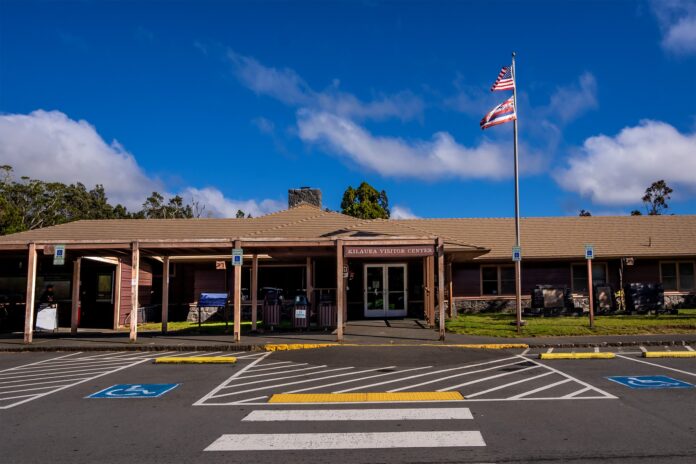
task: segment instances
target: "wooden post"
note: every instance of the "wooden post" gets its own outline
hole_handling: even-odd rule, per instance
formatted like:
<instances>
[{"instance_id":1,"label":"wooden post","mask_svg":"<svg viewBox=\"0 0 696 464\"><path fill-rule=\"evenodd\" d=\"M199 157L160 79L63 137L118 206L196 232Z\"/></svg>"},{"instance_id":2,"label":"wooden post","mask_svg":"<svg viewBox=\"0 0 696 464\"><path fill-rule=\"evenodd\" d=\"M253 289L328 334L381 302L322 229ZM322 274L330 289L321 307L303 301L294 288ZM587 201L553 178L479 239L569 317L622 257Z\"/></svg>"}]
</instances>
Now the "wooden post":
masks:
<instances>
[{"instance_id":1,"label":"wooden post","mask_svg":"<svg viewBox=\"0 0 696 464\"><path fill-rule=\"evenodd\" d=\"M313 305L313 271L312 264L313 266L313 261L311 257L306 257L306 289L308 302L308 306L311 312Z\"/></svg>"},{"instance_id":2,"label":"wooden post","mask_svg":"<svg viewBox=\"0 0 696 464\"><path fill-rule=\"evenodd\" d=\"M439 313L439 337L440 341L445 341L445 281L444 250L444 244L442 238L437 238L437 258L438 280L438 291Z\"/></svg>"},{"instance_id":3,"label":"wooden post","mask_svg":"<svg viewBox=\"0 0 696 464\"><path fill-rule=\"evenodd\" d=\"M36 244L32 242L29 244L28 251L27 280L25 304L25 316L24 339L24 343L31 344L33 339L34 314L35 296L35 291L37 259Z\"/></svg>"},{"instance_id":4,"label":"wooden post","mask_svg":"<svg viewBox=\"0 0 696 464\"><path fill-rule=\"evenodd\" d=\"M454 305L453 294L452 269L452 261L448 261L446 269L447 269L447 277L446 277L448 288L448 304L450 312L450 318L455 319L457 316L457 311Z\"/></svg>"},{"instance_id":5,"label":"wooden post","mask_svg":"<svg viewBox=\"0 0 696 464\"><path fill-rule=\"evenodd\" d=\"M166 335L168 328L169 295L170 262L170 256L164 256L163 259L162 287L162 312L161 316L162 324L162 333Z\"/></svg>"},{"instance_id":6,"label":"wooden post","mask_svg":"<svg viewBox=\"0 0 696 464\"><path fill-rule=\"evenodd\" d=\"M593 329L594 327L594 318L593 299L594 295L593 294L593 286L592 263L593 259L587 259L588 281L589 310L590 324L590 328Z\"/></svg>"},{"instance_id":7,"label":"wooden post","mask_svg":"<svg viewBox=\"0 0 696 464\"><path fill-rule=\"evenodd\" d=\"M137 339L138 312L139 302L139 272L140 268L139 264L140 258L139 244L136 240L132 245L131 276L131 301L130 324L130 341L134 343Z\"/></svg>"},{"instance_id":8,"label":"wooden post","mask_svg":"<svg viewBox=\"0 0 696 464\"><path fill-rule=\"evenodd\" d=\"M116 267L114 281L115 288L114 289L114 306L113 327L114 331L118 329L120 325L120 316L122 289L122 261L119 257Z\"/></svg>"},{"instance_id":9,"label":"wooden post","mask_svg":"<svg viewBox=\"0 0 696 464\"><path fill-rule=\"evenodd\" d=\"M345 281L343 275L344 258L343 257L343 240L339 239L336 242L336 285L337 283L336 294L337 320L337 341L342 342L344 337L343 323L344 317L344 295Z\"/></svg>"},{"instance_id":10,"label":"wooden post","mask_svg":"<svg viewBox=\"0 0 696 464\"><path fill-rule=\"evenodd\" d=\"M251 285L251 294L252 310L251 314L252 320L252 331L256 332L257 328L257 320L258 298L258 255L254 252L252 260Z\"/></svg>"},{"instance_id":11,"label":"wooden post","mask_svg":"<svg viewBox=\"0 0 696 464\"><path fill-rule=\"evenodd\" d=\"M80 299L80 284L81 262L81 258L76 258L73 263L72 295L71 300L71 334L73 335L77 334L79 321Z\"/></svg>"},{"instance_id":12,"label":"wooden post","mask_svg":"<svg viewBox=\"0 0 696 464\"><path fill-rule=\"evenodd\" d=\"M234 291L233 303L234 307L234 342L240 342L241 338L241 288L242 266L233 266L234 287L233 291ZM234 240L234 248L241 248L242 246L240 240Z\"/></svg>"},{"instance_id":13,"label":"wooden post","mask_svg":"<svg viewBox=\"0 0 696 464\"><path fill-rule=\"evenodd\" d=\"M426 258L427 267L428 273L427 286L428 290L427 294L428 306L428 323L430 327L434 327L435 321L435 256L431 255Z\"/></svg>"}]
</instances>

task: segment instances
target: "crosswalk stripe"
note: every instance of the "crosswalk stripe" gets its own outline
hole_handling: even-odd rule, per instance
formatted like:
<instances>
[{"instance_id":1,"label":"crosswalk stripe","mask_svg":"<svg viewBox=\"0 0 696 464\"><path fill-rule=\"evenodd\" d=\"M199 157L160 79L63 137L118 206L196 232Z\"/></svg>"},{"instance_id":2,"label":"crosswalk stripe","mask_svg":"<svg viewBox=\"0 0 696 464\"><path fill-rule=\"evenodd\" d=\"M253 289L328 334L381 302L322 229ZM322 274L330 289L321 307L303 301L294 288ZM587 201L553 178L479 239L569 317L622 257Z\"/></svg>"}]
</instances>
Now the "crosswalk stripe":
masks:
<instances>
[{"instance_id":1,"label":"crosswalk stripe","mask_svg":"<svg viewBox=\"0 0 696 464\"><path fill-rule=\"evenodd\" d=\"M224 434L203 451L252 451L354 449L412 448L467 447L475 447L486 446L481 433L477 431L442 431L432 432L419 431L415 432L378 432L346 433L304 433L282 434Z\"/></svg>"},{"instance_id":2,"label":"crosswalk stripe","mask_svg":"<svg viewBox=\"0 0 696 464\"><path fill-rule=\"evenodd\" d=\"M469 408L400 408L398 409L325 409L303 410L254 410L241 420L244 421L259 422L278 421L381 421L404 420L471 420L473 417Z\"/></svg>"},{"instance_id":3,"label":"crosswalk stripe","mask_svg":"<svg viewBox=\"0 0 696 464\"><path fill-rule=\"evenodd\" d=\"M483 395L492 392L496 391L512 386L536 379L553 374L555 373L549 371L542 374L531 377L526 378L506 384L505 384L470 394L466 394L465 397L468 399Z\"/></svg>"},{"instance_id":4,"label":"crosswalk stripe","mask_svg":"<svg viewBox=\"0 0 696 464\"><path fill-rule=\"evenodd\" d=\"M532 369L538 368L538 366L531 366L517 371L503 372L503 373L474 380L470 381L460 384L448 387L438 390L439 391L443 391L459 389L459 388L470 385L483 382L490 380L526 371Z\"/></svg>"},{"instance_id":5,"label":"crosswalk stripe","mask_svg":"<svg viewBox=\"0 0 696 464\"><path fill-rule=\"evenodd\" d=\"M423 366L425 367L420 367L385 373L352 379L345 380L337 382L295 390L287 392L285 393L296 393L320 389L332 386L360 381L368 379L386 376L391 375L397 375L406 372L425 369L432 367L433 366Z\"/></svg>"},{"instance_id":6,"label":"crosswalk stripe","mask_svg":"<svg viewBox=\"0 0 696 464\"><path fill-rule=\"evenodd\" d=\"M429 384L436 383L450 379L487 371L494 370L504 367L515 365L521 363L518 361L514 361L516 362L496 366L487 368L464 372L459 373L443 377L438 378L424 382L419 383L406 386L395 389L389 390L391 392L396 392L418 387ZM504 374L510 374L515 373L520 371L511 371ZM439 391L443 391L446 389L438 390Z\"/></svg>"},{"instance_id":7,"label":"crosswalk stripe","mask_svg":"<svg viewBox=\"0 0 696 464\"><path fill-rule=\"evenodd\" d=\"M257 380L249 382L235 383L230 386L236 387L249 385L262 383L273 382L278 380L282 380L301 377L305 377L307 374L302 373L300 374L286 376L276 377L268 379ZM343 368L325 369L327 370L316 371L311 374L321 374L338 371L342 371L353 368L347 367L341 367ZM246 377L242 377L242 379L246 379Z\"/></svg>"},{"instance_id":8,"label":"crosswalk stripe","mask_svg":"<svg viewBox=\"0 0 696 464\"><path fill-rule=\"evenodd\" d=\"M571 381L572 380L567 378L560 381L551 384L545 385L541 387L510 397L510 399L516 399L523 398L541 391L546 390Z\"/></svg>"}]
</instances>

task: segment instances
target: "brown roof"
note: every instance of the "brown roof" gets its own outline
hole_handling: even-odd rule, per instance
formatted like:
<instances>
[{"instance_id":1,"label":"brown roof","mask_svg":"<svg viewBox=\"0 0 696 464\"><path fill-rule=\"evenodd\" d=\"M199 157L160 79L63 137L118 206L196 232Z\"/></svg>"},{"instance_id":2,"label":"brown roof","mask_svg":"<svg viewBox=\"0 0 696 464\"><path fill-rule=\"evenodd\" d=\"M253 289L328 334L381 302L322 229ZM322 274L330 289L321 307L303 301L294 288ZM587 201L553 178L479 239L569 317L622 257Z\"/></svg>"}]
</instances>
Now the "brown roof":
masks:
<instances>
[{"instance_id":1,"label":"brown roof","mask_svg":"<svg viewBox=\"0 0 696 464\"><path fill-rule=\"evenodd\" d=\"M0 237L0 244L25 244L31 241L41 242L80 241L98 243L115 242L176 240L225 240L237 238L247 239L328 240L352 237L387 239L396 237L423 238L442 237L448 250L491 250L478 259L509 259L514 241L514 220L507 218L413 219L407 220L362 220L338 213L328 212L307 204L302 204L293 208L257 218L227 219L117 220L86 220ZM590 243L594 245L597 257L696 256L696 216L626 216L618 217L599 216L595 217L565 217L523 218L521 224L523 257L544 259L580 257L584 255L584 245Z\"/></svg>"}]
</instances>

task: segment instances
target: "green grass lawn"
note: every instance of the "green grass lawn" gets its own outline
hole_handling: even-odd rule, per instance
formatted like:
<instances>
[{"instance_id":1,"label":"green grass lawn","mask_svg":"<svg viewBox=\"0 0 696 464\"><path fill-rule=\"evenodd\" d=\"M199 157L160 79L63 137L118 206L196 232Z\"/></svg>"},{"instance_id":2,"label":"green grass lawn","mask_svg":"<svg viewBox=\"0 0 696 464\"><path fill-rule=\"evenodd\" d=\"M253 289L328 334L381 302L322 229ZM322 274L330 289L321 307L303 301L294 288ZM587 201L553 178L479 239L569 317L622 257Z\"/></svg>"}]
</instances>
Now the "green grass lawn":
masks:
<instances>
[{"instance_id":1,"label":"green grass lawn","mask_svg":"<svg viewBox=\"0 0 696 464\"><path fill-rule=\"evenodd\" d=\"M595 317L595 329L589 329L589 317L525 317L526 325L522 327L522 332L518 335L514 324L515 314L477 314L461 315L456 319L446 322L447 330L453 333L486 336L513 337L533 337L587 335L631 335L654 334L691 334L696 333L696 309L680 309L678 315L625 315L599 316Z\"/></svg>"}]
</instances>

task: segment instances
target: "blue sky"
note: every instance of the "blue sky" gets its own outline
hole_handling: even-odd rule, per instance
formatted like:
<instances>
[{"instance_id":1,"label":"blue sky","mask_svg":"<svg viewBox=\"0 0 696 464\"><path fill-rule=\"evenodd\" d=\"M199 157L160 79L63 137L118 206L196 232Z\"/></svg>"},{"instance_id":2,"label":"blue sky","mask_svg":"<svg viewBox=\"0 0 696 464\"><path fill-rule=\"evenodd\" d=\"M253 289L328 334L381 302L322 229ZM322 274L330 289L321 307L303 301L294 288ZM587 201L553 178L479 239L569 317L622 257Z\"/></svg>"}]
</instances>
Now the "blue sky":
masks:
<instances>
[{"instance_id":1,"label":"blue sky","mask_svg":"<svg viewBox=\"0 0 696 464\"><path fill-rule=\"evenodd\" d=\"M294 2L41 2L4 0L0 5L0 162L14 165L17 173L50 180L104 184L111 198L136 208L152 189L199 200L212 215L231 215L239 208L257 215L284 207L288 188L308 185L322 189L325 206L338 210L343 190L364 180L387 192L397 217L511 216L513 212L512 123L480 131L480 117L511 93L488 91L501 67L510 63L510 51L517 51L522 216L574 215L582 208L597 214L622 214L641 208L642 191L654 180L664 178L675 190L670 210L677 214L696 213L696 1L630 2Z\"/></svg>"}]
</instances>

